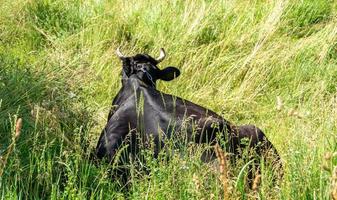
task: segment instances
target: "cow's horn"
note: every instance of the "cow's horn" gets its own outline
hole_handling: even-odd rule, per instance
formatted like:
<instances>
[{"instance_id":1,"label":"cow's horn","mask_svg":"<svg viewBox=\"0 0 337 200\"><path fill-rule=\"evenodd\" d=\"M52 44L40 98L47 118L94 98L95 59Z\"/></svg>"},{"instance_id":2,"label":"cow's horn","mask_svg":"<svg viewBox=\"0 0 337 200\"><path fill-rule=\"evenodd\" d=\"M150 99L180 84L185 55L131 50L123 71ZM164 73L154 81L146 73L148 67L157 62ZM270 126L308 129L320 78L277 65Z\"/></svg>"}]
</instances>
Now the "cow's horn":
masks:
<instances>
[{"instance_id":1,"label":"cow's horn","mask_svg":"<svg viewBox=\"0 0 337 200\"><path fill-rule=\"evenodd\" d=\"M117 56L121 59L127 57L123 55L120 50L120 47L118 47L116 51Z\"/></svg>"},{"instance_id":2,"label":"cow's horn","mask_svg":"<svg viewBox=\"0 0 337 200\"><path fill-rule=\"evenodd\" d=\"M159 63L164 60L164 59L166 56L165 50L162 48L160 48L160 54L158 58L157 59L158 64Z\"/></svg>"}]
</instances>

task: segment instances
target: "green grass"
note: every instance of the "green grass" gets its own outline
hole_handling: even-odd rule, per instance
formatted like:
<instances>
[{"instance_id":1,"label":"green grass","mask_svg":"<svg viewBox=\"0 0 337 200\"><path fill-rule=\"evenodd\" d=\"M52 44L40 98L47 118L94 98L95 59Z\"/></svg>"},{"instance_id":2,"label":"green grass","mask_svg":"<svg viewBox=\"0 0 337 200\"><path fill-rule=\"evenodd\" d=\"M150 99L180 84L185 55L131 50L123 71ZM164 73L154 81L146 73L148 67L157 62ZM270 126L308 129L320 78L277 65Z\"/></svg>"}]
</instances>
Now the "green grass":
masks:
<instances>
[{"instance_id":1,"label":"green grass","mask_svg":"<svg viewBox=\"0 0 337 200\"><path fill-rule=\"evenodd\" d=\"M218 199L224 197L218 171L214 164L201 162L200 155L207 146L186 146L168 160L158 161L152 159L150 151L144 150L143 154L146 160L146 173L133 162L128 166L131 170L131 185L127 193L108 173L112 166L105 164L96 166L88 161L89 154L95 146L106 119L112 99L119 89L121 64L113 52L120 45L124 53L130 55L143 52L158 56L160 46L166 49L168 56L161 66L177 66L182 72L179 78L171 82L159 82L159 90L185 98L215 111L236 124L252 123L262 128L281 156L285 166L284 179L275 185L270 179L271 169L266 166L262 173L262 182L258 192L245 189L239 174L247 160L243 159L230 168L231 199L330 199L332 171L337 168L337 156L326 159L324 154L337 151L337 5L333 0L280 1L275 0L177 1L82 1L20 0L16 1L4 0L0 5L0 156L8 155L7 164L0 163L3 174L0 178L0 199L170 199ZM13 142L15 120L19 117L23 118L22 134ZM281 99L283 106L277 109L277 98ZM10 144L14 145L11 152L7 150Z\"/></svg>"}]
</instances>

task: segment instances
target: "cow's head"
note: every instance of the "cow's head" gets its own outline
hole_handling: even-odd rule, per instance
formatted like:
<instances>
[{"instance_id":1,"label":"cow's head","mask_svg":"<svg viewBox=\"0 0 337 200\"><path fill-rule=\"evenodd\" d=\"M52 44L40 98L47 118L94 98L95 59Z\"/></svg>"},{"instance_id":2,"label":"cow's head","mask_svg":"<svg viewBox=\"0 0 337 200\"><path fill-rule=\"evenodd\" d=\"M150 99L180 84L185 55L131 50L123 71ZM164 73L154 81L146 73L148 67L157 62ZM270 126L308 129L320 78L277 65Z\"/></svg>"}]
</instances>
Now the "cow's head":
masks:
<instances>
[{"instance_id":1,"label":"cow's head","mask_svg":"<svg viewBox=\"0 0 337 200\"><path fill-rule=\"evenodd\" d=\"M158 79L166 81L170 81L179 76L181 72L177 68L170 66L165 68L161 70L157 66L165 57L165 52L163 48L160 49L160 56L156 59L147 54L138 54L134 56L129 57L122 54L118 47L116 51L117 56L121 59L123 66L122 75L123 79L127 79L131 77L137 77L147 85L155 87Z\"/></svg>"}]
</instances>

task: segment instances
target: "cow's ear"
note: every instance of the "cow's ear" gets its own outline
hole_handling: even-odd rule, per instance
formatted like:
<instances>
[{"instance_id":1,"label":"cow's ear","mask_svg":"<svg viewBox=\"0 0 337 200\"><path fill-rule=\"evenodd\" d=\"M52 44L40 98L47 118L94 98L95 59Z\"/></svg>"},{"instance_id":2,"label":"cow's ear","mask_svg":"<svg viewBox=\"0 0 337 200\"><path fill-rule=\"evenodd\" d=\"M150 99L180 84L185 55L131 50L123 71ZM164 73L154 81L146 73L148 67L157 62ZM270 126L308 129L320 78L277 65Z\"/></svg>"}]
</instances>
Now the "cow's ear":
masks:
<instances>
[{"instance_id":1,"label":"cow's ear","mask_svg":"<svg viewBox=\"0 0 337 200\"><path fill-rule=\"evenodd\" d=\"M171 67L166 67L166 68L160 71L159 75L159 79L166 81L170 81L174 79L175 78L177 78L180 74L180 70L174 67L169 66Z\"/></svg>"}]
</instances>

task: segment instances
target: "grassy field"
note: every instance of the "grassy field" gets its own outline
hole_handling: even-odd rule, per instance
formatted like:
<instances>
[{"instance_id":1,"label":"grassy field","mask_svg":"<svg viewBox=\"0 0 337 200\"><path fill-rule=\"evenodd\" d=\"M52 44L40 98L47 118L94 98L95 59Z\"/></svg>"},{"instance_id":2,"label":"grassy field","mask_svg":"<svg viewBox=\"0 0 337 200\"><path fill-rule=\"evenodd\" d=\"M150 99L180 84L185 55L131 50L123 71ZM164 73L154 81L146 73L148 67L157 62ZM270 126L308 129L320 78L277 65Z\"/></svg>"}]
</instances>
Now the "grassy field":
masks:
<instances>
[{"instance_id":1,"label":"grassy field","mask_svg":"<svg viewBox=\"0 0 337 200\"><path fill-rule=\"evenodd\" d=\"M233 199L331 199L333 194L337 195L337 2L333 0L227 0L220 1L198 0L177 1L95 0L88 1L43 0L2 0L0 6L0 199L221 199L227 194ZM213 163L204 163L199 159L202 152L208 146L187 146L168 161L157 161L151 158L151 151L144 150L148 174L137 168L138 163L131 163L131 186L127 191L107 173L113 166L106 164L96 166L89 162L89 154L95 146L101 131L105 124L112 99L120 87L121 64L114 52L119 45L128 56L143 52L158 56L160 47L165 47L168 56L161 66L177 66L182 72L181 76L172 82L160 82L158 88L167 93L177 95L213 110L235 124L255 124L263 130L279 152L285 165L284 178L277 184L272 183L268 168L262 170L261 183L256 191L244 187L244 160L229 168L229 187L224 189L221 184L220 173ZM14 130L17 118L22 118L23 124L20 135Z\"/></svg>"}]
</instances>

